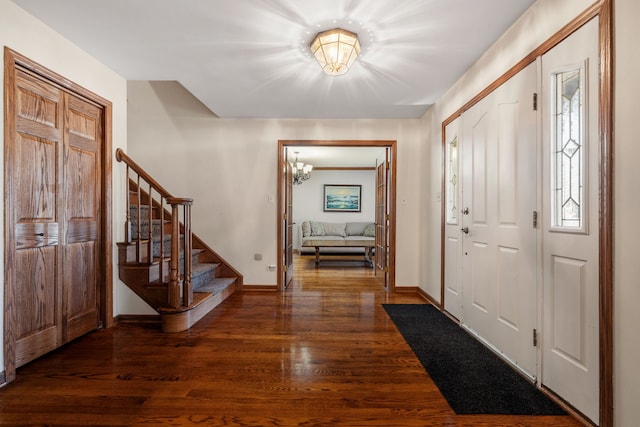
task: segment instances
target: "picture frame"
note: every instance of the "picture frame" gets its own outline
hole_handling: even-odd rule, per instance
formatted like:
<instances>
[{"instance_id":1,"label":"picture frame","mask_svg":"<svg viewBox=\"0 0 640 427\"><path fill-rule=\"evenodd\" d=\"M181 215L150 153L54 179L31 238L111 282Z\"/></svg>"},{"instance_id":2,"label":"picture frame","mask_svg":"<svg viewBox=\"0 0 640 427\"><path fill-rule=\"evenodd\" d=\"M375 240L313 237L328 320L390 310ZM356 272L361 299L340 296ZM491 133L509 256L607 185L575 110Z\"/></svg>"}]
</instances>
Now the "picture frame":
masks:
<instances>
[{"instance_id":1,"label":"picture frame","mask_svg":"<svg viewBox=\"0 0 640 427\"><path fill-rule=\"evenodd\" d=\"M361 212L361 185L342 185L324 184L324 195L323 202L324 212Z\"/></svg>"}]
</instances>

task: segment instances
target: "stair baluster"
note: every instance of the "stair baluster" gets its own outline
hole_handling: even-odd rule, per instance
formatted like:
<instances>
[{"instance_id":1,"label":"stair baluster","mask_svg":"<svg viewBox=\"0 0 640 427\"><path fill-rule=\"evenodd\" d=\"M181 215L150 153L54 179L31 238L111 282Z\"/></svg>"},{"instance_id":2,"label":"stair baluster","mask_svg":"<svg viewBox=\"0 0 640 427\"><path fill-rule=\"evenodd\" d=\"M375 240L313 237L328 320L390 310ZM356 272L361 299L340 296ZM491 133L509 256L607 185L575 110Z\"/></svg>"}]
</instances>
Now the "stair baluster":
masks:
<instances>
[{"instance_id":1,"label":"stair baluster","mask_svg":"<svg viewBox=\"0 0 640 427\"><path fill-rule=\"evenodd\" d=\"M165 213L164 211L165 207L164 203L165 199L160 195L159 207L160 211L160 223L159 254L159 259L164 260L166 255L165 248L165 226L164 228L165 221ZM165 275L165 263L160 261L159 268L159 277L164 279Z\"/></svg>"},{"instance_id":2,"label":"stair baluster","mask_svg":"<svg viewBox=\"0 0 640 427\"><path fill-rule=\"evenodd\" d=\"M131 233L131 228L130 205L130 196L129 198L130 190L130 182L129 178L130 174L129 166L127 164L126 169L126 192L127 196L126 201L126 209L125 232L125 242L130 243L132 238Z\"/></svg>"},{"instance_id":3,"label":"stair baluster","mask_svg":"<svg viewBox=\"0 0 640 427\"><path fill-rule=\"evenodd\" d=\"M137 208L136 225L136 237L137 235L136 244L136 252L137 262L141 262L142 258L141 251L142 250L141 243L142 236L141 229L142 219L141 211L141 207L142 203L141 198L141 193L140 182L141 178L140 175L137 175L136 194L136 204ZM149 258L147 262L152 262Z\"/></svg>"},{"instance_id":4,"label":"stair baluster","mask_svg":"<svg viewBox=\"0 0 640 427\"><path fill-rule=\"evenodd\" d=\"M192 268L192 249L191 213L192 200L184 203L184 253L189 255L184 257L185 265L185 278L184 282L183 305L186 306L190 306L193 302Z\"/></svg>"},{"instance_id":5,"label":"stair baluster","mask_svg":"<svg viewBox=\"0 0 640 427\"><path fill-rule=\"evenodd\" d=\"M153 252L154 233L153 220L153 193L152 195L153 187L149 182L148 193L147 208L147 220L149 225L149 229L147 237L149 242L147 245L147 251L146 255L148 260L152 261L154 259ZM142 223L138 220L138 224ZM141 203L137 204L140 206Z\"/></svg>"}]
</instances>

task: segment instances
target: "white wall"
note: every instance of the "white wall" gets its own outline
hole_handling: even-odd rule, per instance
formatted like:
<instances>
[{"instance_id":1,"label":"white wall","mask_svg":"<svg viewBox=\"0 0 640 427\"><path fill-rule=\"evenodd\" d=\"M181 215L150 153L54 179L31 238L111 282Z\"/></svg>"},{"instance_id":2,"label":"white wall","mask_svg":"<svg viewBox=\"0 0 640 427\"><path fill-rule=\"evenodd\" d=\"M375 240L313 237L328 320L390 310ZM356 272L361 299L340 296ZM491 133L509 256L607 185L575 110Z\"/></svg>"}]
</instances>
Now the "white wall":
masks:
<instances>
[{"instance_id":1,"label":"white wall","mask_svg":"<svg viewBox=\"0 0 640 427\"><path fill-rule=\"evenodd\" d=\"M638 52L638 34L637 23L640 18L640 3L636 0L615 0L615 113L614 258L614 426L629 427L637 425L640 414L640 372L636 362L640 356L640 335L635 327L640 323L640 310L636 307L640 297L640 264L638 260L638 219L640 215L640 170L637 163L640 158L640 146L637 142L640 126L637 115L640 110L640 56ZM565 24L591 5L592 0L538 0L522 18L490 49L468 71L423 117L422 124L425 140L429 148L424 150L422 159L430 164L426 188L430 193L421 197L420 221L428 225L429 231L421 235L421 259L427 259L420 271L420 286L436 300L440 299L440 226L441 204L438 196L441 189L442 159L441 144L441 123L449 116L527 54L556 32Z\"/></svg>"},{"instance_id":2,"label":"white wall","mask_svg":"<svg viewBox=\"0 0 640 427\"><path fill-rule=\"evenodd\" d=\"M418 286L417 250L418 204L419 182L412 177L419 163L420 123L418 119L406 120L218 119L178 84L171 82L129 82L128 153L173 194L193 198L193 230L244 275L244 283L251 285L276 285L276 273L267 271L267 266L277 262L277 178L278 140L397 140L398 157L397 196L406 203L397 205L397 247L396 286ZM261 261L254 261L254 253L264 254ZM314 170L311 182L318 175Z\"/></svg>"},{"instance_id":3,"label":"white wall","mask_svg":"<svg viewBox=\"0 0 640 427\"><path fill-rule=\"evenodd\" d=\"M376 170L314 170L309 180L305 181L300 185L293 185L293 217L296 224L294 235L294 249L300 249L300 228L303 221L350 222L375 222L375 190ZM361 185L361 212L323 212L324 184L345 185Z\"/></svg>"},{"instance_id":4,"label":"white wall","mask_svg":"<svg viewBox=\"0 0 640 427\"><path fill-rule=\"evenodd\" d=\"M8 0L0 0L0 46L6 46L20 53L104 98L112 102L113 110L113 151L119 147L126 148L127 143L126 124L126 81L115 73L40 22ZM113 218L115 234L113 242L123 238L124 209L122 197L124 186L119 164L115 163L113 174ZM114 314L120 314L120 297L124 287L117 278L117 267L114 270ZM0 301L4 301L4 274L0 278ZM4 342L3 331L4 331L3 316L0 316L0 342ZM0 170L4 166L3 151L0 151ZM4 121L0 120L0 134L4 136ZM114 244L113 265L117 266L117 256ZM0 221L4 224L4 206L0 211ZM0 117L4 117L4 101L0 106ZM0 227L0 241L4 241L4 229ZM4 367L3 352L0 352L0 366ZM3 86L0 84L0 98L4 99ZM4 253L0 258L0 264L4 264ZM4 81L4 66L0 71ZM4 181L4 174L2 170L0 177ZM4 245L0 250L4 252Z\"/></svg>"}]
</instances>

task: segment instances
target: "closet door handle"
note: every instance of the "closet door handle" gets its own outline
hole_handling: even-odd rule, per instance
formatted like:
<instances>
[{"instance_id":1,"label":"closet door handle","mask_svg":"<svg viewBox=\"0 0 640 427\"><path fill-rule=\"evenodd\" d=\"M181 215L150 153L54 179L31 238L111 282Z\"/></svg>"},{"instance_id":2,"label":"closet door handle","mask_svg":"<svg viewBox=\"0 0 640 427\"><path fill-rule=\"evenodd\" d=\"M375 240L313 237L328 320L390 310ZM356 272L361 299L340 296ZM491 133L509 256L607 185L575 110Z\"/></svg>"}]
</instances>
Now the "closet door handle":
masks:
<instances>
[{"instance_id":1,"label":"closet door handle","mask_svg":"<svg viewBox=\"0 0 640 427\"><path fill-rule=\"evenodd\" d=\"M469 234L469 229L468 227L464 227L460 229L462 230L461 231L465 234Z\"/></svg>"}]
</instances>

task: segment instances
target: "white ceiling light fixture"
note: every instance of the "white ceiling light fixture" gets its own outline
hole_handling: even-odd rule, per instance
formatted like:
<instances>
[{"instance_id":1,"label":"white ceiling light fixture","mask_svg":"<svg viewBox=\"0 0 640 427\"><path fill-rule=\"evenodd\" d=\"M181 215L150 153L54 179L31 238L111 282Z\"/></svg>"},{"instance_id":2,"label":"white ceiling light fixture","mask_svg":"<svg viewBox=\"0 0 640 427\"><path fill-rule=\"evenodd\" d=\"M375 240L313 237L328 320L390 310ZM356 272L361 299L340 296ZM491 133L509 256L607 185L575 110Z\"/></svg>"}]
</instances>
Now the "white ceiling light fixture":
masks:
<instances>
[{"instance_id":1,"label":"white ceiling light fixture","mask_svg":"<svg viewBox=\"0 0 640 427\"><path fill-rule=\"evenodd\" d=\"M310 174L313 168L313 166L309 164L306 165L302 162L298 162L298 156L299 152L295 152L295 161L291 163L292 168L292 172L293 184L297 185L310 178Z\"/></svg>"},{"instance_id":2,"label":"white ceiling light fixture","mask_svg":"<svg viewBox=\"0 0 640 427\"><path fill-rule=\"evenodd\" d=\"M325 73L333 76L342 75L346 73L354 62L360 53L361 49L357 34L340 28L324 31L317 34L312 41L310 45L311 50L317 60Z\"/></svg>"}]
</instances>

